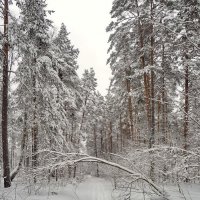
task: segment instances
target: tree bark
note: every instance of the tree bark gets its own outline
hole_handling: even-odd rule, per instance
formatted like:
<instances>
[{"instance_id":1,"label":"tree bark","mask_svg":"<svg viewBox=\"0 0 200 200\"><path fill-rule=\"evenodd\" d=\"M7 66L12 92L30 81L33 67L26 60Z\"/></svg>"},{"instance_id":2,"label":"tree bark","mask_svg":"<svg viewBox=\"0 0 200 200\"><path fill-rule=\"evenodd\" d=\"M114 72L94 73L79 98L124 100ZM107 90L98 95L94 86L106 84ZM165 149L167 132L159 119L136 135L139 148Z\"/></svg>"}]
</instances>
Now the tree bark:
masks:
<instances>
[{"instance_id":1,"label":"tree bark","mask_svg":"<svg viewBox=\"0 0 200 200\"><path fill-rule=\"evenodd\" d=\"M167 142L166 127L166 117L167 113L165 112L167 112L166 105L166 97L165 92L166 94L165 83L165 68L164 64L165 58L165 48L163 43L162 48L162 71L163 69L162 74L162 121L161 125L162 123L161 129L162 133L161 138L161 142L166 144Z\"/></svg>"},{"instance_id":2,"label":"tree bark","mask_svg":"<svg viewBox=\"0 0 200 200\"><path fill-rule=\"evenodd\" d=\"M25 152L27 137L28 137L27 126L27 112L25 109L24 118L24 125L22 138L21 145L21 153L18 165L13 171L10 176L11 177L11 181L13 181L16 176L17 175L19 171L22 166L23 161Z\"/></svg>"},{"instance_id":3,"label":"tree bark","mask_svg":"<svg viewBox=\"0 0 200 200\"><path fill-rule=\"evenodd\" d=\"M185 45L185 53L184 51L185 64L184 62L185 67L184 72L185 70L185 76L184 97L184 126L183 124L184 128L183 132L184 142L183 147L186 151L188 148L188 141L187 141L189 126L189 91L189 68L188 63L187 63L190 58L189 59L189 55L187 51L187 45ZM184 4L185 8L184 12L186 15L185 23L186 35L190 29L188 25L188 21L193 20L191 16L189 15L191 14L189 10L188 11L188 7L195 6L196 3L197 5L197 2L196 1L193 6L192 4L193 4L192 2L188 0L184 0ZM183 38L183 40L186 44L186 38Z\"/></svg>"},{"instance_id":4,"label":"tree bark","mask_svg":"<svg viewBox=\"0 0 200 200\"><path fill-rule=\"evenodd\" d=\"M103 130L100 131L101 135L101 149L100 147L101 151L101 155L103 153L104 149L104 141L103 134Z\"/></svg>"},{"instance_id":5,"label":"tree bark","mask_svg":"<svg viewBox=\"0 0 200 200\"><path fill-rule=\"evenodd\" d=\"M120 146L121 148L120 149L122 153L123 145L123 130L122 126L123 128L122 123L122 117L120 113L120 123L119 121L120 125L120 139L121 143Z\"/></svg>"},{"instance_id":6,"label":"tree bark","mask_svg":"<svg viewBox=\"0 0 200 200\"><path fill-rule=\"evenodd\" d=\"M130 74L130 70L126 70L126 74L127 78L126 77L126 82L128 97L128 111L129 115L130 131L130 139L131 137L133 141L134 140L134 136L133 121L133 111L132 100L130 92L131 94L131 83L129 78Z\"/></svg>"},{"instance_id":7,"label":"tree bark","mask_svg":"<svg viewBox=\"0 0 200 200\"><path fill-rule=\"evenodd\" d=\"M188 123L189 107L189 95L188 97L189 89L189 71L188 66L186 63L185 70L185 92L184 96L185 100L184 107L184 129L183 133L184 137L184 143L183 147L186 151L188 148L187 140L188 134L188 129L189 123Z\"/></svg>"},{"instance_id":8,"label":"tree bark","mask_svg":"<svg viewBox=\"0 0 200 200\"><path fill-rule=\"evenodd\" d=\"M37 115L37 102L36 85L36 74L33 74L33 103L34 107L33 114L33 118L32 135L32 168L35 169L37 168L38 164L38 157L37 153L38 149L38 132ZM36 178L34 175L34 181L36 184Z\"/></svg>"},{"instance_id":9,"label":"tree bark","mask_svg":"<svg viewBox=\"0 0 200 200\"><path fill-rule=\"evenodd\" d=\"M151 69L151 132L150 137L149 148L153 148L152 147L155 141L155 102L154 97L155 99L154 88L154 75L155 77L154 71L155 70ZM151 45L150 52L150 64L153 68L154 62L154 45L153 28L153 24L151 24L151 37L150 41ZM153 22L153 1L151 0L151 19Z\"/></svg>"},{"instance_id":10,"label":"tree bark","mask_svg":"<svg viewBox=\"0 0 200 200\"><path fill-rule=\"evenodd\" d=\"M8 54L9 50L8 37L8 8L9 10L8 4L8 0L4 0L4 35L3 54L4 54L3 59L3 79L2 98L2 140L3 160L3 171L4 183L4 187L7 188L11 186L10 173L9 159L8 140Z\"/></svg>"},{"instance_id":11,"label":"tree bark","mask_svg":"<svg viewBox=\"0 0 200 200\"><path fill-rule=\"evenodd\" d=\"M161 105L161 99L160 95L159 95L157 103L157 132L159 135L160 138L160 119ZM158 145L160 142L160 140L158 140Z\"/></svg>"},{"instance_id":12,"label":"tree bark","mask_svg":"<svg viewBox=\"0 0 200 200\"><path fill-rule=\"evenodd\" d=\"M147 121L147 125L149 129L150 128L151 120L150 103L150 80L149 76L145 71L143 76L144 84L144 92L146 108ZM138 21L138 28L139 36L140 46L140 50L142 53L142 55L140 57L141 64L141 68L144 69L145 67L145 58L143 50L144 46L144 33L141 22L139 15L140 16L138 9L137 9ZM137 8L138 8L138 1L136 0L135 1Z\"/></svg>"},{"instance_id":13,"label":"tree bark","mask_svg":"<svg viewBox=\"0 0 200 200\"><path fill-rule=\"evenodd\" d=\"M94 125L94 133L93 131L94 135L94 146L95 156L98 157L97 144L97 138L96 129L96 125ZM97 166L96 171L96 176L99 177L99 167L97 162L97 164L96 168Z\"/></svg>"},{"instance_id":14,"label":"tree bark","mask_svg":"<svg viewBox=\"0 0 200 200\"><path fill-rule=\"evenodd\" d=\"M152 148L155 142L155 102L154 97L155 99L154 88L154 75L155 77L154 71L155 70L151 69L151 131L150 135L149 148ZM154 43L153 28L153 0L151 0L150 4L151 14L151 29L150 46L150 64L153 68L154 62ZM155 170L155 165L153 157L152 158L150 166L150 177L153 182L155 178L154 172Z\"/></svg>"},{"instance_id":15,"label":"tree bark","mask_svg":"<svg viewBox=\"0 0 200 200\"><path fill-rule=\"evenodd\" d=\"M112 137L112 123L110 120L109 127L110 127L109 134L109 152L112 153L113 151Z\"/></svg>"}]
</instances>

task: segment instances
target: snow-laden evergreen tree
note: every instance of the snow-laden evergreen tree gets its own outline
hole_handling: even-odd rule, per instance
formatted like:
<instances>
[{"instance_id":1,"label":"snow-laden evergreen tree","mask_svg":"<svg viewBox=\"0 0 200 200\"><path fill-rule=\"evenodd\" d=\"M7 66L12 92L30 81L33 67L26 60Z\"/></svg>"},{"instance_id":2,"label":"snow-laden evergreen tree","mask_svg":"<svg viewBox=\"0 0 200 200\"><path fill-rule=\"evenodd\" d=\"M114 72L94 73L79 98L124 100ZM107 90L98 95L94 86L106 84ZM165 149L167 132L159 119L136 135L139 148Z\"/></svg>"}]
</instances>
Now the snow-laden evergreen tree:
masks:
<instances>
[{"instance_id":1,"label":"snow-laden evergreen tree","mask_svg":"<svg viewBox=\"0 0 200 200\"><path fill-rule=\"evenodd\" d=\"M130 0L114 0L111 12L113 20L106 30L111 32L109 41L110 45L109 51L111 52L108 61L111 67L113 75L111 91L118 102L113 105L114 108L117 105L120 109L120 103L128 101L128 105L132 105L133 116L131 120L131 113L129 109L125 110L119 119L123 124L128 116L128 126L130 131L131 121L136 132L135 139L140 145L144 142L145 147L148 141L150 149L156 144L174 146L187 149L194 139L198 137L196 133L193 135L191 131L192 125L199 127L198 123L194 116L198 117L194 108L198 103L192 96L190 91L194 91L194 95L198 93L195 88L198 88L197 79L198 72L196 71L199 64L198 58L199 42L199 5L198 1L152 1ZM160 167L169 171L175 169L169 165L166 166L163 161L163 165L150 165L154 168ZM149 153L153 159L157 155ZM126 91L126 87L132 89ZM154 160L154 164L159 161ZM125 108L127 103L123 104ZM188 137L189 134L193 137Z\"/></svg>"},{"instance_id":2,"label":"snow-laden evergreen tree","mask_svg":"<svg viewBox=\"0 0 200 200\"><path fill-rule=\"evenodd\" d=\"M87 108L88 107L89 107L92 102L94 98L95 93L97 85L97 80L95 76L95 72L94 72L93 68L90 68L90 70L85 70L82 77L81 82L82 80L82 89L83 107L80 109L82 110L80 126L80 130L81 134L82 132L84 133L87 126L85 122L85 121L87 117L86 117L89 111Z\"/></svg>"},{"instance_id":3,"label":"snow-laden evergreen tree","mask_svg":"<svg viewBox=\"0 0 200 200\"><path fill-rule=\"evenodd\" d=\"M82 104L82 100L80 95L81 87L81 83L76 71L78 68L77 60L79 52L71 43L70 39L69 38L69 33L68 33L65 25L61 23L61 27L60 30L53 43L52 52L54 63L54 67L55 67L59 77L62 82L65 86L66 87L65 92L66 93L61 93L58 98L59 98L63 99L65 107L66 111L67 109L68 118L70 118L71 133L67 133L67 134L69 138L68 139L72 141L73 136L74 137L78 137L77 130L78 132L78 128L79 112L78 112ZM78 141L78 138L76 138L76 141Z\"/></svg>"},{"instance_id":4,"label":"snow-laden evergreen tree","mask_svg":"<svg viewBox=\"0 0 200 200\"><path fill-rule=\"evenodd\" d=\"M183 109L184 117L183 125L184 127L183 133L184 137L183 144L184 149L188 149L190 145L189 146L190 141L189 138L193 135L190 131L190 109L193 107L190 107L190 101L192 104L194 98L189 95L191 95L190 90L195 88L193 81L194 80L195 81L196 70L199 66L199 43L200 39L199 35L200 31L199 23L200 17L199 12L200 6L200 2L195 0L189 1L185 0L179 2L179 6L178 20L179 20L177 32L178 32L182 35L179 40L179 41L182 45L183 49L182 48L181 55L182 59L181 64L183 68L183 77L184 75L183 81L184 95L183 93L184 103L184 111ZM189 134L191 136L188 138ZM195 124L194 122L191 123ZM191 75L192 77L189 76Z\"/></svg>"},{"instance_id":5,"label":"snow-laden evergreen tree","mask_svg":"<svg viewBox=\"0 0 200 200\"><path fill-rule=\"evenodd\" d=\"M49 38L48 33L51 22L46 18L45 1L41 1L41 2L33 0L29 1L24 0L24 1L17 2L19 7L21 11L20 16L20 29L21 31L18 37L20 56L20 60L19 65L17 70L16 81L18 84L16 91L15 91L18 97L17 105L21 112L22 116L27 116L25 120L30 127L26 127L22 137L25 138L22 143L26 142L27 150L30 152L26 155L32 155L31 160L31 165L35 170L38 165L38 155L35 155L39 148L39 132L41 132L41 128L40 123L41 117L40 106L39 102L43 103L43 100L49 97L41 98L45 96L46 92L42 91L44 82L44 77L40 75L44 74L46 67L50 67L51 60L45 56L49 47ZM22 155L26 149L22 149ZM21 145L25 148L24 144ZM19 167L21 164L19 162ZM34 178L35 182L37 180ZM29 160L28 163L29 166Z\"/></svg>"},{"instance_id":6,"label":"snow-laden evergreen tree","mask_svg":"<svg viewBox=\"0 0 200 200\"><path fill-rule=\"evenodd\" d=\"M72 67L76 70L78 68L77 61L78 56L79 52L79 50L75 48L74 47L71 43L71 42L68 36L69 36L70 33L68 32L64 23L62 23L58 34L57 36L54 40L54 42L59 51L58 53L59 53L61 57L60 59L64 61L67 65ZM65 70L61 70L60 74L61 72ZM63 77L64 79L64 76Z\"/></svg>"},{"instance_id":7,"label":"snow-laden evergreen tree","mask_svg":"<svg viewBox=\"0 0 200 200\"><path fill-rule=\"evenodd\" d=\"M73 149L73 145L69 139L69 135L71 135L71 120L72 116L76 116L81 104L81 100L79 92L80 82L76 73L77 65L78 50L73 47L68 38L68 34L64 25L62 25L59 33L53 41L50 41L49 32L52 25L50 20L47 19L46 1L36 1L22 1L18 2L19 7L21 10L20 18L21 20L19 25L21 31L18 37L20 54L18 67L15 81L18 86L14 93L17 99L16 106L21 114L23 121L22 126L24 131L22 133L22 154L26 153L28 157L26 160L26 165L36 170L38 165L47 164L47 160L39 162L38 158L39 154L36 152L46 149L53 151L70 151ZM19 166L21 166L22 159L20 158ZM50 160L51 156L45 158ZM29 159L31 154L32 158Z\"/></svg>"}]
</instances>

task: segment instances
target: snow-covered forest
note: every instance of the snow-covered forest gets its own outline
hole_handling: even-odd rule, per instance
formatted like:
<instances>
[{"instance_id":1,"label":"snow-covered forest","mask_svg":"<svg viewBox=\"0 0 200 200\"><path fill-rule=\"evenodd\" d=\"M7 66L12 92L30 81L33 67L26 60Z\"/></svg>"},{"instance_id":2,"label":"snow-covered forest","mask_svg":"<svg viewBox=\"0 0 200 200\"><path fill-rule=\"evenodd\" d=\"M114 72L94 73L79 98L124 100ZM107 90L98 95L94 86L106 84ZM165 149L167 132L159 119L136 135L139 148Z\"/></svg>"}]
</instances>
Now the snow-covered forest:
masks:
<instances>
[{"instance_id":1,"label":"snow-covered forest","mask_svg":"<svg viewBox=\"0 0 200 200\"><path fill-rule=\"evenodd\" d=\"M200 199L200 58L200 0L113 0L112 7L110 13L112 19L105 31L109 34L107 64L111 67L112 75L107 95L103 96L97 89L97 78L93 68L86 69L80 78L77 73L79 50L70 39L67 24L62 23L57 32L50 18L54 11L47 9L48 0L0 0L0 86L1 97L0 104L1 111L0 170L1 175L0 188L0 199L5 200L13 199L18 200L24 199L79 200L148 200L196 200ZM17 13L10 10L11 6L15 6Z\"/></svg>"}]
</instances>

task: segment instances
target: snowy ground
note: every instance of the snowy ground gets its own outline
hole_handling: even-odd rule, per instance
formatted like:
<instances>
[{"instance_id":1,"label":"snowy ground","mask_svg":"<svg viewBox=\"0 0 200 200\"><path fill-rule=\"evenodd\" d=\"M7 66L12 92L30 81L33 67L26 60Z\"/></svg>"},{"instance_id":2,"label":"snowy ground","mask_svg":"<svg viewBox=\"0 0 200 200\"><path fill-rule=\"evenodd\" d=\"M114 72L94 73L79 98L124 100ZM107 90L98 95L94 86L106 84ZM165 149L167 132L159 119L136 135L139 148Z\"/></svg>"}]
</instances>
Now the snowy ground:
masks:
<instances>
[{"instance_id":1,"label":"snowy ground","mask_svg":"<svg viewBox=\"0 0 200 200\"><path fill-rule=\"evenodd\" d=\"M29 188L29 186L24 187L19 185L13 184L12 188L6 189L0 188L0 200L123 200L127 198L127 191L125 190L119 191L113 190L113 186L111 182L104 179L91 177L89 175L85 180L85 181L79 184L57 185L52 185L48 187L43 187L35 188L36 194L33 195L33 188ZM200 200L200 185L182 185L179 189L177 186L167 186L167 190L170 195L169 199L174 200ZM133 191L131 196L131 200L149 200L149 197L143 193ZM27 192L31 190L32 194ZM178 190L182 191L182 195ZM154 196L151 200L155 200Z\"/></svg>"},{"instance_id":2,"label":"snowy ground","mask_svg":"<svg viewBox=\"0 0 200 200\"><path fill-rule=\"evenodd\" d=\"M171 197L172 200L200 200L200 185L198 184L181 184L181 186L180 187L176 186L167 186L167 191Z\"/></svg>"},{"instance_id":3,"label":"snowy ground","mask_svg":"<svg viewBox=\"0 0 200 200\"><path fill-rule=\"evenodd\" d=\"M55 185L55 187L52 185L48 187L41 187L33 189L33 188L18 186L13 184L12 188L6 189L4 189L0 188L0 200L46 200L44 199L53 200L112 200L112 186L111 182L105 180L100 178L96 178L89 176L85 179L85 181L84 182L77 184L59 185ZM28 195L28 191L30 192L31 189L33 194L34 192L32 191L36 191L37 195L29 194Z\"/></svg>"}]
</instances>

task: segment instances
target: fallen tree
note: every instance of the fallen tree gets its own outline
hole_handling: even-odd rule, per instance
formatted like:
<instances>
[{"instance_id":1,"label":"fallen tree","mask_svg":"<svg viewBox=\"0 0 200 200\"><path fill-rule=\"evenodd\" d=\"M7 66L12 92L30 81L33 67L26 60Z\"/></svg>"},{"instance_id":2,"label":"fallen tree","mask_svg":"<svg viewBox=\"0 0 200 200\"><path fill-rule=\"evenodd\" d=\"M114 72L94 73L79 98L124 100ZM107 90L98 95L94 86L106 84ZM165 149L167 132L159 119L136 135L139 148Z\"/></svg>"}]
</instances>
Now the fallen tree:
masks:
<instances>
[{"instance_id":1,"label":"fallen tree","mask_svg":"<svg viewBox=\"0 0 200 200\"><path fill-rule=\"evenodd\" d=\"M151 186L153 190L157 195L162 197L162 198L166 200L168 199L165 191L164 191L150 179L145 176L142 175L142 174L134 172L134 171L127 168L123 166L113 162L108 161L104 159L99 158L90 156L87 156L73 161L74 164L81 162L96 162L106 164L113 167L117 168L128 173L137 180L141 180L145 182Z\"/></svg>"},{"instance_id":2,"label":"fallen tree","mask_svg":"<svg viewBox=\"0 0 200 200\"><path fill-rule=\"evenodd\" d=\"M60 162L48 163L48 165L40 168L38 168L38 171L46 169L48 169L53 172L53 169L64 168L67 166L75 166L79 163L87 163L85 162L92 163L101 163L116 168L125 172L131 175L131 178L133 178L133 182L139 181L137 180L143 181L149 185L154 193L160 197L166 200L168 200L166 191L165 191L150 179L141 173L137 172L135 172L140 170L135 169L135 171L123 166L114 162L109 161L101 158L90 156L86 154L76 153L66 153L54 151L47 150L43 150L37 153L40 154L45 154L48 158L48 154L54 156L59 159L53 159L56 160L63 160ZM20 163L14 172L14 177L15 177L21 167L22 160L21 156L20 159L19 163Z\"/></svg>"},{"instance_id":3,"label":"fallen tree","mask_svg":"<svg viewBox=\"0 0 200 200\"><path fill-rule=\"evenodd\" d=\"M50 168L51 170L55 168L63 168L66 166L78 165L76 164L79 163L86 163L84 162L92 163L92 162L96 163L100 163L105 164L123 171L131 175L131 176L134 180L133 179L134 182L140 180L145 182L151 187L155 194L165 199L167 199L166 194L166 192L150 179L142 174L143 173L139 173L139 170L135 169L135 171L121 165L114 162L109 161L101 158L90 156L86 154L72 153L65 153L53 151L45 150L42 151L38 153L49 153L49 154L57 156L60 159L64 159L63 161L58 163L58 162L51 165L48 165L45 169ZM40 170L44 169L45 168L40 168Z\"/></svg>"}]
</instances>

